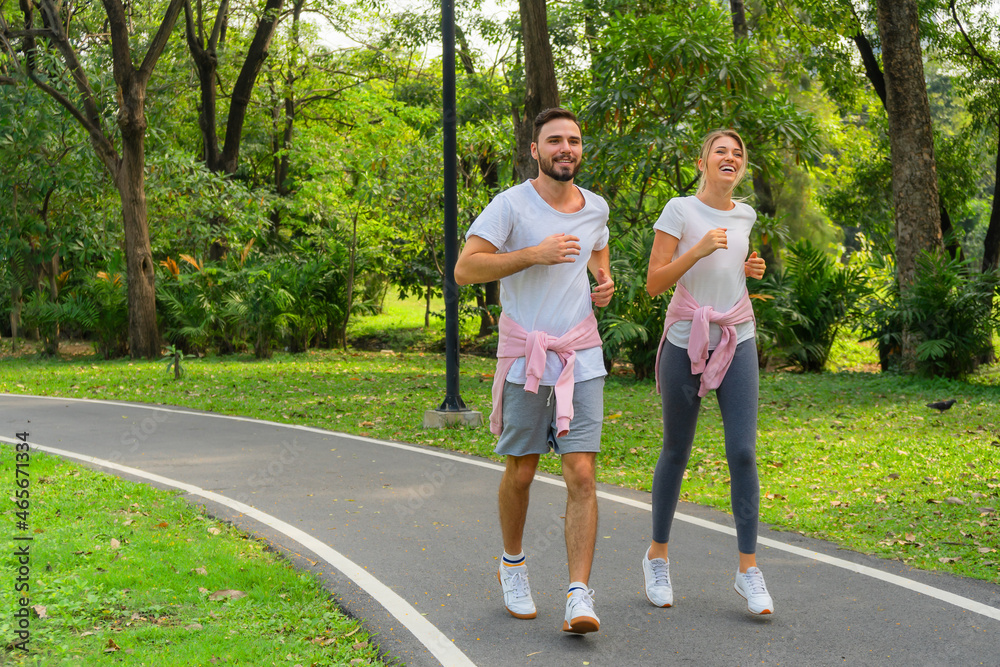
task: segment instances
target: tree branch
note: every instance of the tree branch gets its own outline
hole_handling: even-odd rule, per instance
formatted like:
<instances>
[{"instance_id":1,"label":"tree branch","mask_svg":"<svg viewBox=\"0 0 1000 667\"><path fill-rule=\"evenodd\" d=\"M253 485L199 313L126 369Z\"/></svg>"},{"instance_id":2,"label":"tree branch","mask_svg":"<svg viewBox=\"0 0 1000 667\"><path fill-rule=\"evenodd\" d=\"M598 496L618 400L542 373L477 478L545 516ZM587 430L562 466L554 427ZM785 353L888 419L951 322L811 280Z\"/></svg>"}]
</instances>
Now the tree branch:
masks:
<instances>
[{"instance_id":1,"label":"tree branch","mask_svg":"<svg viewBox=\"0 0 1000 667\"><path fill-rule=\"evenodd\" d=\"M155 36L149 46L146 54L138 72L141 83L145 85L151 75L157 61L162 54L183 5L183 0L172 0Z\"/></svg>"},{"instance_id":2,"label":"tree branch","mask_svg":"<svg viewBox=\"0 0 1000 667\"><path fill-rule=\"evenodd\" d=\"M117 155L105 132L95 94L63 27L57 6L50 0L38 0L38 5L42 13L43 22L47 27L46 37L56 48L60 52L81 96L84 109L82 111L71 101L59 91L39 79L31 66L27 68L28 75L35 84L70 112L87 131L95 147L101 146L100 152L104 161L108 164L105 154L112 155L117 159Z\"/></svg>"},{"instance_id":3,"label":"tree branch","mask_svg":"<svg viewBox=\"0 0 1000 667\"><path fill-rule=\"evenodd\" d=\"M851 1L851 11L858 25L858 30L852 37L859 51L865 70L866 76L872 84L884 107L886 103L886 87L884 75L869 40L862 30L862 23Z\"/></svg>"},{"instance_id":4,"label":"tree branch","mask_svg":"<svg viewBox=\"0 0 1000 667\"><path fill-rule=\"evenodd\" d=\"M221 31L225 21L225 17L228 10L229 0L222 0L218 9L209 42L209 47L214 52L218 44L220 37Z\"/></svg>"},{"instance_id":5,"label":"tree branch","mask_svg":"<svg viewBox=\"0 0 1000 667\"><path fill-rule=\"evenodd\" d=\"M957 13L955 0L950 0L949 5L952 15L962 36L969 48L972 56L977 59L983 64L991 68L995 71L1000 71L1000 67L998 67L997 63L980 52L966 31Z\"/></svg>"}]
</instances>

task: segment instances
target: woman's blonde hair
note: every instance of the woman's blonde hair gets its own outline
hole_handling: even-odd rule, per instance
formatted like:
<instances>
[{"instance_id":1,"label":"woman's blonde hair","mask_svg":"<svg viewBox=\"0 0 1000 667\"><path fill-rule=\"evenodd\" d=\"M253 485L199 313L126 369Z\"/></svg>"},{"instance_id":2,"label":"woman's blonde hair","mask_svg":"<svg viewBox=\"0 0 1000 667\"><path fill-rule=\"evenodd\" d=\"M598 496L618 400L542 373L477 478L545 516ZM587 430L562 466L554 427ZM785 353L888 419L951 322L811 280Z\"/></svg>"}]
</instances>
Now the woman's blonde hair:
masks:
<instances>
[{"instance_id":1,"label":"woman's blonde hair","mask_svg":"<svg viewBox=\"0 0 1000 667\"><path fill-rule=\"evenodd\" d=\"M742 152L742 162L737 172L733 187L733 192L744 177L746 173L749 161L744 141L736 131L731 129L720 129L711 132L706 136L701 147L700 158L703 164L707 164L708 158L715 141L722 137L729 137L735 140L738 144ZM696 195L702 193L706 187L705 170L701 170L700 172Z\"/></svg>"}]
</instances>

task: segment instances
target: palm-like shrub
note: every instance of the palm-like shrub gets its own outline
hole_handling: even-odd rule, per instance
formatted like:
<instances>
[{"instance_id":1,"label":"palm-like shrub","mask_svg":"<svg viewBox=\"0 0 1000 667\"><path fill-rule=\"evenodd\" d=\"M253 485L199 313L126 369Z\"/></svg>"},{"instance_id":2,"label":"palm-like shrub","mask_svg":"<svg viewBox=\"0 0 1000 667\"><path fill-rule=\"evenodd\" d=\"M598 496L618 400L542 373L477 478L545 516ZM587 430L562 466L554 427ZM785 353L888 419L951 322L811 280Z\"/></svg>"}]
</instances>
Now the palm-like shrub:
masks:
<instances>
[{"instance_id":1,"label":"palm-like shrub","mask_svg":"<svg viewBox=\"0 0 1000 667\"><path fill-rule=\"evenodd\" d=\"M256 265L242 266L240 270L229 275L229 289L223 300L223 311L225 316L237 325L237 330L245 333L254 350L255 357L259 359L272 357L274 346L288 330L289 325L297 318L291 313L294 299L277 277L278 263Z\"/></svg>"},{"instance_id":2,"label":"palm-like shrub","mask_svg":"<svg viewBox=\"0 0 1000 667\"><path fill-rule=\"evenodd\" d=\"M97 316L90 325L83 327L94 333L96 351L107 359L125 356L128 352L128 320L127 287L125 280L124 257L117 252L107 266L108 270L99 272L95 276L85 287L86 299L96 306Z\"/></svg>"},{"instance_id":3,"label":"palm-like shrub","mask_svg":"<svg viewBox=\"0 0 1000 667\"><path fill-rule=\"evenodd\" d=\"M779 354L805 372L822 372L838 331L843 326L851 326L860 314L859 308L860 300L871 292L865 267L856 259L846 265L839 263L806 239L787 246L785 257L785 268L766 275L758 286L758 291L765 296L765 301L757 301L758 327L764 340L769 341Z\"/></svg>"},{"instance_id":4,"label":"palm-like shrub","mask_svg":"<svg viewBox=\"0 0 1000 667\"><path fill-rule=\"evenodd\" d=\"M346 316L346 248L338 242L331 241L324 252L308 248L297 248L297 252L282 259L279 263L280 283L292 298L288 336L290 351L294 353L305 351L312 340L325 339L328 346L332 346L337 332L341 329Z\"/></svg>"},{"instance_id":5,"label":"palm-like shrub","mask_svg":"<svg viewBox=\"0 0 1000 667\"><path fill-rule=\"evenodd\" d=\"M995 298L1000 279L998 272L976 273L968 261L950 259L947 255L925 253L919 260L915 281L902 297L895 277L891 272L884 274L883 285L868 302L868 309L860 325L866 340L877 340L884 371L899 365L904 330L916 338L916 371L923 375L960 378L975 370L984 356L991 352L992 334L1000 329L1000 309Z\"/></svg>"}]
</instances>

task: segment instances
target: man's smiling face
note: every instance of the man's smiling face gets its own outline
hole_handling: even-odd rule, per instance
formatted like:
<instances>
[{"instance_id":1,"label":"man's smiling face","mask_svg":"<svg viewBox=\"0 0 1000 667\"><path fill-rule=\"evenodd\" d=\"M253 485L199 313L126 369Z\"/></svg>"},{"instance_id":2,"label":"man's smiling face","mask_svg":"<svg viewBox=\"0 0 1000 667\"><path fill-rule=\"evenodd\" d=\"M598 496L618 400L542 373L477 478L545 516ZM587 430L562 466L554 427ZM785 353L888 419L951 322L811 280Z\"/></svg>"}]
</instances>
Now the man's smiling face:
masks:
<instances>
[{"instance_id":1,"label":"man's smiling face","mask_svg":"<svg viewBox=\"0 0 1000 667\"><path fill-rule=\"evenodd\" d=\"M562 182L572 181L580 170L582 154L582 138L578 125L570 119L558 118L550 121L541 127L537 143L532 144L532 154L538 162L540 171L554 180Z\"/></svg>"}]
</instances>

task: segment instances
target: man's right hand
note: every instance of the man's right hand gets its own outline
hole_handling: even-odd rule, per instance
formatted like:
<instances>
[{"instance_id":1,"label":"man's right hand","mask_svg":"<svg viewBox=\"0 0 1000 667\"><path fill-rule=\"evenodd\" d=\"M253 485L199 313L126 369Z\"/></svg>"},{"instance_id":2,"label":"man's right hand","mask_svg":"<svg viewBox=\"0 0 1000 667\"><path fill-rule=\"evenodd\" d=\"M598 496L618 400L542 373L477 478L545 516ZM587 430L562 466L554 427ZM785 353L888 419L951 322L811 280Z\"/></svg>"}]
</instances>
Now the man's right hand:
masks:
<instances>
[{"instance_id":1,"label":"man's right hand","mask_svg":"<svg viewBox=\"0 0 1000 667\"><path fill-rule=\"evenodd\" d=\"M549 236L535 247L535 264L550 265L574 262L575 256L579 256L581 252L580 239L575 236L561 233Z\"/></svg>"}]
</instances>

